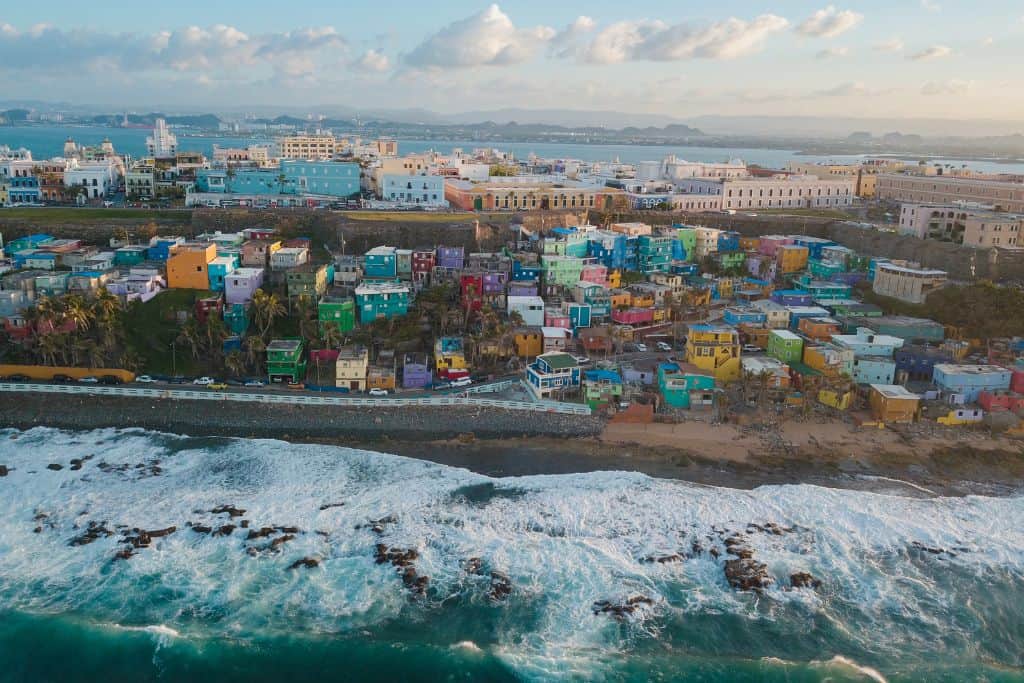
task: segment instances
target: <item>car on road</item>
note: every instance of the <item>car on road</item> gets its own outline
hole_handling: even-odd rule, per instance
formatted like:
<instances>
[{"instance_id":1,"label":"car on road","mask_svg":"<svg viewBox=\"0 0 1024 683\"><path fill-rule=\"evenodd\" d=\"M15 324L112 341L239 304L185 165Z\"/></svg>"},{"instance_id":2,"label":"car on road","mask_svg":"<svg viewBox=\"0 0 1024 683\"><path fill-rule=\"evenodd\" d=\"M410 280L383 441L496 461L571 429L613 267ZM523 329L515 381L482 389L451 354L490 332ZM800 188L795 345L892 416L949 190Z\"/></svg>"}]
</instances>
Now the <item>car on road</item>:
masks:
<instances>
[{"instance_id":1,"label":"car on road","mask_svg":"<svg viewBox=\"0 0 1024 683\"><path fill-rule=\"evenodd\" d=\"M582 366L592 364L592 360L589 357L573 356L578 364L578 365Z\"/></svg>"},{"instance_id":2,"label":"car on road","mask_svg":"<svg viewBox=\"0 0 1024 683\"><path fill-rule=\"evenodd\" d=\"M469 386L473 384L473 380L467 376L463 378L454 380L450 383L450 387L455 388L464 387Z\"/></svg>"},{"instance_id":3,"label":"car on road","mask_svg":"<svg viewBox=\"0 0 1024 683\"><path fill-rule=\"evenodd\" d=\"M227 384L223 382L214 382L206 385L208 389L215 390L224 390L228 388Z\"/></svg>"},{"instance_id":4,"label":"car on road","mask_svg":"<svg viewBox=\"0 0 1024 683\"><path fill-rule=\"evenodd\" d=\"M244 387L262 387L266 385L262 380L251 379L244 382Z\"/></svg>"},{"instance_id":5,"label":"car on road","mask_svg":"<svg viewBox=\"0 0 1024 683\"><path fill-rule=\"evenodd\" d=\"M642 343L636 343L635 346L636 351L641 352L647 352L648 348L646 344Z\"/></svg>"},{"instance_id":6,"label":"car on road","mask_svg":"<svg viewBox=\"0 0 1024 683\"><path fill-rule=\"evenodd\" d=\"M7 381L18 382L26 382L31 380L27 375L21 374L16 374L6 377Z\"/></svg>"},{"instance_id":7,"label":"car on road","mask_svg":"<svg viewBox=\"0 0 1024 683\"><path fill-rule=\"evenodd\" d=\"M84 376L86 377L79 378L78 381L80 383L95 384L99 383L99 379L94 376Z\"/></svg>"},{"instance_id":8,"label":"car on road","mask_svg":"<svg viewBox=\"0 0 1024 683\"><path fill-rule=\"evenodd\" d=\"M118 385L123 384L123 380L120 377L112 375L104 375L99 378L99 383L106 385Z\"/></svg>"},{"instance_id":9,"label":"car on road","mask_svg":"<svg viewBox=\"0 0 1024 683\"><path fill-rule=\"evenodd\" d=\"M388 396L389 392L385 389L379 388L373 388L368 391L368 395L377 397Z\"/></svg>"},{"instance_id":10,"label":"car on road","mask_svg":"<svg viewBox=\"0 0 1024 683\"><path fill-rule=\"evenodd\" d=\"M206 386L214 383L215 379L205 376L193 379L193 385Z\"/></svg>"},{"instance_id":11,"label":"car on road","mask_svg":"<svg viewBox=\"0 0 1024 683\"><path fill-rule=\"evenodd\" d=\"M149 383L154 383L157 381L149 375L143 375L136 377L135 382L138 383L148 384Z\"/></svg>"},{"instance_id":12,"label":"car on road","mask_svg":"<svg viewBox=\"0 0 1024 683\"><path fill-rule=\"evenodd\" d=\"M761 353L762 349L755 345L750 344L746 344L742 346L742 353Z\"/></svg>"},{"instance_id":13,"label":"car on road","mask_svg":"<svg viewBox=\"0 0 1024 683\"><path fill-rule=\"evenodd\" d=\"M52 382L60 384L64 384L71 383L75 381L71 376L64 374L55 374L52 378Z\"/></svg>"},{"instance_id":14,"label":"car on road","mask_svg":"<svg viewBox=\"0 0 1024 683\"><path fill-rule=\"evenodd\" d=\"M658 341L656 345L659 350L666 352L672 351L672 346L667 343Z\"/></svg>"},{"instance_id":15,"label":"car on road","mask_svg":"<svg viewBox=\"0 0 1024 683\"><path fill-rule=\"evenodd\" d=\"M173 376L166 381L171 384L185 384L188 380L183 376Z\"/></svg>"},{"instance_id":16,"label":"car on road","mask_svg":"<svg viewBox=\"0 0 1024 683\"><path fill-rule=\"evenodd\" d=\"M293 390L301 390L305 389L304 383L298 382L287 382L287 388Z\"/></svg>"}]
</instances>

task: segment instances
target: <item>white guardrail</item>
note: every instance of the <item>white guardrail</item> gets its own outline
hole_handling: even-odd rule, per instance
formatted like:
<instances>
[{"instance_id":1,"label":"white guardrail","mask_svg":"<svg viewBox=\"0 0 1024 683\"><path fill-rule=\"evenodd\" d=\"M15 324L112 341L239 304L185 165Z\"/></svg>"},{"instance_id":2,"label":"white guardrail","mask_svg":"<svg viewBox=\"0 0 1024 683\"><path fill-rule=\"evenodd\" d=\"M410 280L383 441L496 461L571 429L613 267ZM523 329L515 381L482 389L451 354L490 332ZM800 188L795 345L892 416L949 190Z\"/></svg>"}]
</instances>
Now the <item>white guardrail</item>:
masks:
<instances>
[{"instance_id":1,"label":"white guardrail","mask_svg":"<svg viewBox=\"0 0 1024 683\"><path fill-rule=\"evenodd\" d=\"M455 406L490 407L527 411L585 415L592 414L588 406L547 401L530 402L456 397L452 396L421 398L351 398L336 396L314 396L298 394L243 393L203 389L199 390L142 388L116 386L74 385L17 383L0 383L0 392L24 392L62 394L99 395L187 400L230 401L257 403L351 407Z\"/></svg>"}]
</instances>

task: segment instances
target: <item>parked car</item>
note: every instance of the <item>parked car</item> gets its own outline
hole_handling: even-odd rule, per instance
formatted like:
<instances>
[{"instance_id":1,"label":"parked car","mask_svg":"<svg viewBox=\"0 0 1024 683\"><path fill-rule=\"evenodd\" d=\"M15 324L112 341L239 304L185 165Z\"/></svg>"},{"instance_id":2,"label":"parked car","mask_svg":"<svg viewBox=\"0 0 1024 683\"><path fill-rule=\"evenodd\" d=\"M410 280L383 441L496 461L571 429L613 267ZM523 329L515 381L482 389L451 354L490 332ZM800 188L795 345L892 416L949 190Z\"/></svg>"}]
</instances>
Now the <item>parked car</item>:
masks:
<instances>
[{"instance_id":1,"label":"parked car","mask_svg":"<svg viewBox=\"0 0 1024 683\"><path fill-rule=\"evenodd\" d=\"M123 380L120 377L112 375L104 375L99 378L99 383L106 385L118 385L123 384Z\"/></svg>"},{"instance_id":2,"label":"parked car","mask_svg":"<svg viewBox=\"0 0 1024 683\"><path fill-rule=\"evenodd\" d=\"M86 377L79 378L77 382L91 384L95 384L99 383L99 379L94 376L84 376Z\"/></svg>"},{"instance_id":3,"label":"parked car","mask_svg":"<svg viewBox=\"0 0 1024 683\"><path fill-rule=\"evenodd\" d=\"M214 382L206 385L208 389L215 390L224 390L228 388L227 384L223 382Z\"/></svg>"},{"instance_id":4,"label":"parked car","mask_svg":"<svg viewBox=\"0 0 1024 683\"><path fill-rule=\"evenodd\" d=\"M262 387L266 385L263 381L256 379L245 380L244 385L246 387Z\"/></svg>"},{"instance_id":5,"label":"parked car","mask_svg":"<svg viewBox=\"0 0 1024 683\"><path fill-rule=\"evenodd\" d=\"M742 352L747 353L758 353L763 352L761 348L755 345L750 344L746 344L742 346Z\"/></svg>"},{"instance_id":6,"label":"parked car","mask_svg":"<svg viewBox=\"0 0 1024 683\"><path fill-rule=\"evenodd\" d=\"M658 341L656 345L659 350L667 352L672 351L671 345L667 343Z\"/></svg>"},{"instance_id":7,"label":"parked car","mask_svg":"<svg viewBox=\"0 0 1024 683\"><path fill-rule=\"evenodd\" d=\"M188 379L183 376L175 376L168 379L167 381L172 384L185 384Z\"/></svg>"},{"instance_id":8,"label":"parked car","mask_svg":"<svg viewBox=\"0 0 1024 683\"><path fill-rule=\"evenodd\" d=\"M384 396L388 396L389 392L385 389L379 388L373 388L368 391L368 395L379 397Z\"/></svg>"},{"instance_id":9,"label":"parked car","mask_svg":"<svg viewBox=\"0 0 1024 683\"><path fill-rule=\"evenodd\" d=\"M287 389L297 390L301 390L305 388L304 383L298 382L287 382Z\"/></svg>"},{"instance_id":10,"label":"parked car","mask_svg":"<svg viewBox=\"0 0 1024 683\"><path fill-rule=\"evenodd\" d=\"M450 388L451 384L447 382L441 382L433 385L433 390L441 390Z\"/></svg>"},{"instance_id":11,"label":"parked car","mask_svg":"<svg viewBox=\"0 0 1024 683\"><path fill-rule=\"evenodd\" d=\"M193 385L206 386L215 383L215 379L205 376L193 379Z\"/></svg>"},{"instance_id":12,"label":"parked car","mask_svg":"<svg viewBox=\"0 0 1024 683\"><path fill-rule=\"evenodd\" d=\"M148 384L149 383L155 383L157 380L152 377L148 375L143 375L136 377L135 382L138 383Z\"/></svg>"},{"instance_id":13,"label":"parked car","mask_svg":"<svg viewBox=\"0 0 1024 683\"><path fill-rule=\"evenodd\" d=\"M647 352L648 348L646 344L642 343L636 343L635 345L636 351L641 352Z\"/></svg>"},{"instance_id":14,"label":"parked car","mask_svg":"<svg viewBox=\"0 0 1024 683\"><path fill-rule=\"evenodd\" d=\"M70 377L69 375L63 374L55 374L52 378L53 383L65 384L75 382L74 378Z\"/></svg>"},{"instance_id":15,"label":"parked car","mask_svg":"<svg viewBox=\"0 0 1024 683\"><path fill-rule=\"evenodd\" d=\"M473 384L473 380L467 376L463 378L454 380L450 383L450 387L455 388L469 386Z\"/></svg>"},{"instance_id":16,"label":"parked car","mask_svg":"<svg viewBox=\"0 0 1024 683\"><path fill-rule=\"evenodd\" d=\"M582 366L591 364L592 360L588 357L583 356L583 357L578 356L574 356L578 364Z\"/></svg>"},{"instance_id":17,"label":"parked car","mask_svg":"<svg viewBox=\"0 0 1024 683\"><path fill-rule=\"evenodd\" d=\"M18 382L26 382L31 380L27 375L21 374L15 374L7 377L7 381Z\"/></svg>"}]
</instances>

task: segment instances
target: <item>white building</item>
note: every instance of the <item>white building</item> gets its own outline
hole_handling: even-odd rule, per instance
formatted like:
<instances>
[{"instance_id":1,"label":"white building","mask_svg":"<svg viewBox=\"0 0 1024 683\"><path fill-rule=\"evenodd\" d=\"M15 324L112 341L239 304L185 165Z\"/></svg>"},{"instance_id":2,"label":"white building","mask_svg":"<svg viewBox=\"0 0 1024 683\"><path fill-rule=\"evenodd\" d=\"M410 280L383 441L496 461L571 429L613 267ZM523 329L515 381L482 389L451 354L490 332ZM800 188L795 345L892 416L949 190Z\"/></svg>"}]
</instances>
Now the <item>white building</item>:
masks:
<instances>
[{"instance_id":1,"label":"white building","mask_svg":"<svg viewBox=\"0 0 1024 683\"><path fill-rule=\"evenodd\" d=\"M529 326L542 327L544 324L544 300L538 296L509 296L507 299L507 312L510 316L513 312L520 314L524 325Z\"/></svg>"},{"instance_id":2,"label":"white building","mask_svg":"<svg viewBox=\"0 0 1024 683\"><path fill-rule=\"evenodd\" d=\"M878 263L872 288L875 293L908 302L917 304L924 303L928 295L944 286L947 280L947 272L939 270L920 268L890 263Z\"/></svg>"},{"instance_id":3,"label":"white building","mask_svg":"<svg viewBox=\"0 0 1024 683\"><path fill-rule=\"evenodd\" d=\"M156 158L171 158L175 157L178 151L178 143L176 135L170 132L163 118L156 119L152 135L147 137L146 142L148 156Z\"/></svg>"},{"instance_id":4,"label":"white building","mask_svg":"<svg viewBox=\"0 0 1024 683\"><path fill-rule=\"evenodd\" d=\"M270 263L272 270L282 270L301 265L307 263L309 259L309 249L304 247L284 247L272 253L270 259Z\"/></svg>"},{"instance_id":5,"label":"white building","mask_svg":"<svg viewBox=\"0 0 1024 683\"><path fill-rule=\"evenodd\" d=\"M64 187L83 187L88 199L95 199L104 197L118 187L120 176L119 166L112 160L81 162L72 160L64 174Z\"/></svg>"},{"instance_id":6,"label":"white building","mask_svg":"<svg viewBox=\"0 0 1024 683\"><path fill-rule=\"evenodd\" d=\"M426 206L434 206L443 207L449 205L445 198L445 180L442 176L424 175L412 175L386 174L381 176L380 183L380 197L385 201Z\"/></svg>"},{"instance_id":7,"label":"white building","mask_svg":"<svg viewBox=\"0 0 1024 683\"><path fill-rule=\"evenodd\" d=\"M855 197L856 176L834 176L820 179L814 176L793 176L779 175L769 178L725 178L709 179L697 178L682 180L676 183L677 192L692 195L718 195L722 198L721 209L816 208L830 208L851 206Z\"/></svg>"}]
</instances>

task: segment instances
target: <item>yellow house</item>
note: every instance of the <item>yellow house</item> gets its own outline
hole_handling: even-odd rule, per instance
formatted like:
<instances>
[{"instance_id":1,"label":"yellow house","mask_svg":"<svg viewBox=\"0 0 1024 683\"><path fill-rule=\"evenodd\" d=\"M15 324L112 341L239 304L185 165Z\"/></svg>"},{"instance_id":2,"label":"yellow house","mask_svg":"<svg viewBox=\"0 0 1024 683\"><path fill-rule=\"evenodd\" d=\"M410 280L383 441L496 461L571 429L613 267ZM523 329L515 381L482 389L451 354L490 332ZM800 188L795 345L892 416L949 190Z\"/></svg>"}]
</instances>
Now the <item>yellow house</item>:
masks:
<instances>
[{"instance_id":1,"label":"yellow house","mask_svg":"<svg viewBox=\"0 0 1024 683\"><path fill-rule=\"evenodd\" d=\"M606 284L610 289L617 289L621 287L621 272L618 270L610 270L607 275Z\"/></svg>"},{"instance_id":2,"label":"yellow house","mask_svg":"<svg viewBox=\"0 0 1024 683\"><path fill-rule=\"evenodd\" d=\"M460 337L441 337L436 340L434 350L436 370L440 372L448 370L461 370L468 369L468 364L465 355L463 339Z\"/></svg>"},{"instance_id":3,"label":"yellow house","mask_svg":"<svg viewBox=\"0 0 1024 683\"><path fill-rule=\"evenodd\" d=\"M818 400L821 404L837 409L835 410L845 411L849 409L852 403L854 396L854 391L849 391L841 393L831 390L823 389L818 392Z\"/></svg>"},{"instance_id":4,"label":"yellow house","mask_svg":"<svg viewBox=\"0 0 1024 683\"><path fill-rule=\"evenodd\" d=\"M776 252L780 273L792 273L801 271L807 267L809 255L808 247L796 245L781 245Z\"/></svg>"},{"instance_id":5,"label":"yellow house","mask_svg":"<svg viewBox=\"0 0 1024 683\"><path fill-rule=\"evenodd\" d=\"M630 305L635 308L647 308L654 305L654 297L651 293L641 292L639 293L631 293Z\"/></svg>"},{"instance_id":6,"label":"yellow house","mask_svg":"<svg viewBox=\"0 0 1024 683\"><path fill-rule=\"evenodd\" d=\"M629 291L618 291L610 293L610 304L613 309L617 309L631 306L632 296Z\"/></svg>"},{"instance_id":7,"label":"yellow house","mask_svg":"<svg viewBox=\"0 0 1024 683\"><path fill-rule=\"evenodd\" d=\"M167 262L167 283L169 288L209 290L210 286L208 270L208 264L217 257L215 245L206 243L186 243L172 247Z\"/></svg>"},{"instance_id":8,"label":"yellow house","mask_svg":"<svg viewBox=\"0 0 1024 683\"><path fill-rule=\"evenodd\" d=\"M537 328L526 328L515 332L514 341L517 356L524 358L531 358L540 355L543 351L543 336L541 330Z\"/></svg>"},{"instance_id":9,"label":"yellow house","mask_svg":"<svg viewBox=\"0 0 1024 683\"><path fill-rule=\"evenodd\" d=\"M652 310L652 322L658 323L666 320L667 316L667 310L660 308L656 308Z\"/></svg>"},{"instance_id":10,"label":"yellow house","mask_svg":"<svg viewBox=\"0 0 1024 683\"><path fill-rule=\"evenodd\" d=\"M740 339L738 331L731 327L711 324L690 325L686 349L686 361L711 374L720 382L729 382L737 379L741 376Z\"/></svg>"},{"instance_id":11,"label":"yellow house","mask_svg":"<svg viewBox=\"0 0 1024 683\"><path fill-rule=\"evenodd\" d=\"M393 367L372 366L368 368L366 376L366 385L368 389L376 388L388 390L394 390L396 387L396 374Z\"/></svg>"}]
</instances>

